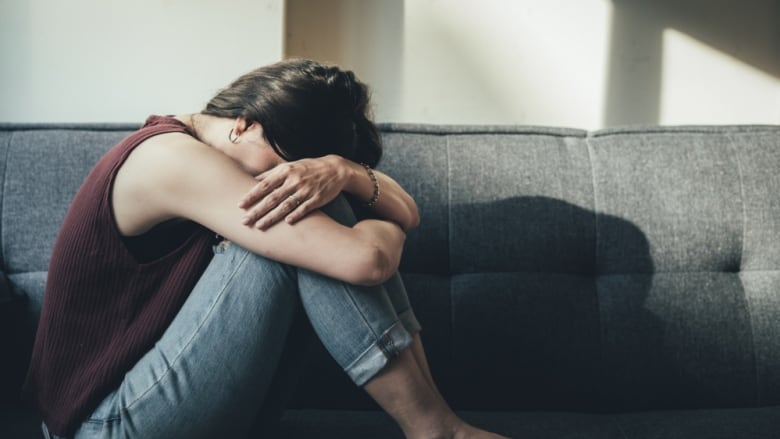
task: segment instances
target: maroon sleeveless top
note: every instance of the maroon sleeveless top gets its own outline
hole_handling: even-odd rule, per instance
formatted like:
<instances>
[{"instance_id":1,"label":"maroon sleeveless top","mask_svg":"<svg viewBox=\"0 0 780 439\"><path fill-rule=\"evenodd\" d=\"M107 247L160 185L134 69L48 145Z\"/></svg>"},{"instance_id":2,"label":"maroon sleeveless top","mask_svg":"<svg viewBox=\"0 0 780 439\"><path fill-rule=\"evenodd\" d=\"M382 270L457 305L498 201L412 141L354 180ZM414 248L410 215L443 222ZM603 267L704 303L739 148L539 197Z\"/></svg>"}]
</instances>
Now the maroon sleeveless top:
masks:
<instances>
[{"instance_id":1,"label":"maroon sleeveless top","mask_svg":"<svg viewBox=\"0 0 780 439\"><path fill-rule=\"evenodd\" d=\"M118 170L135 147L152 136L173 132L189 133L181 122L171 117L150 116L144 126L107 152L98 162L79 189L66 215L54 246L49 268L41 316L24 390L25 395L36 405L51 433L68 436L92 412L105 396L119 386L125 374L157 341L178 311L210 261L214 234L198 224L186 221L164 226L164 233L154 229L146 234L129 240L121 236L114 221L111 197L113 183Z\"/></svg>"}]
</instances>

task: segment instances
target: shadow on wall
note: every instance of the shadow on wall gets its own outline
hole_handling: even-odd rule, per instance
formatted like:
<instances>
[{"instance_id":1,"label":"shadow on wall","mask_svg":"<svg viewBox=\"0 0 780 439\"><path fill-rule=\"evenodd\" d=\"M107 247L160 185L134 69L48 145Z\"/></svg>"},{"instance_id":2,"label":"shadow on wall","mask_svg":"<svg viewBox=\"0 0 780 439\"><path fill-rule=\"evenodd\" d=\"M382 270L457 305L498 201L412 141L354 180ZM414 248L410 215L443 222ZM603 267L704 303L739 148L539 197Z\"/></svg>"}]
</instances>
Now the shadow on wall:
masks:
<instances>
[{"instance_id":1,"label":"shadow on wall","mask_svg":"<svg viewBox=\"0 0 780 439\"><path fill-rule=\"evenodd\" d=\"M684 33L730 56L776 77L780 77L780 4L775 0L749 0L738 2L727 0L612 0L613 8L611 37L603 126L611 126L629 124L656 124L660 122L660 112L662 85L663 29L671 28Z\"/></svg>"}]
</instances>

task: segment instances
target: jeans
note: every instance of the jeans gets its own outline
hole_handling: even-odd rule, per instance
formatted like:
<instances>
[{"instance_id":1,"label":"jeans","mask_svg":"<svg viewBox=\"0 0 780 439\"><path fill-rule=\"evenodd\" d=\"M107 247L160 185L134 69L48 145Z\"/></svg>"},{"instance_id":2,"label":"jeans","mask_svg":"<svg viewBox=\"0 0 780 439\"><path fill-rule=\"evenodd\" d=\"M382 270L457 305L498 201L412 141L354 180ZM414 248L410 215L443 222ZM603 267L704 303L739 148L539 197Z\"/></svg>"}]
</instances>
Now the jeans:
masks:
<instances>
[{"instance_id":1,"label":"jeans","mask_svg":"<svg viewBox=\"0 0 780 439\"><path fill-rule=\"evenodd\" d=\"M246 435L263 404L297 310L302 308L323 345L356 384L362 385L382 369L389 360L409 345L419 328L398 273L383 285L372 287L355 286L306 270L287 265L254 254L226 241L215 247L215 256L175 318L161 338L125 376L118 388L107 396L74 434L77 439L110 438L240 437ZM354 217L347 201L340 197L322 210L343 223L354 223Z\"/></svg>"}]
</instances>

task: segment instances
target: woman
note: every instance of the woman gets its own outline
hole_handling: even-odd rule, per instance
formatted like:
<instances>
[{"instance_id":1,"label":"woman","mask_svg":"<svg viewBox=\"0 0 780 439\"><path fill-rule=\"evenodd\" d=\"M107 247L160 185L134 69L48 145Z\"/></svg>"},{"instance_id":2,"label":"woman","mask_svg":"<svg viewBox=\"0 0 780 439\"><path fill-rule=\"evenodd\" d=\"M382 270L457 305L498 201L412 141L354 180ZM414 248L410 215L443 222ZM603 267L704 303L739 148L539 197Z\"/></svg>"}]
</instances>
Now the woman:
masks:
<instances>
[{"instance_id":1,"label":"woman","mask_svg":"<svg viewBox=\"0 0 780 439\"><path fill-rule=\"evenodd\" d=\"M301 303L319 338L348 375L397 421L407 437L499 437L467 425L454 415L438 392L428 369L416 321L397 272L406 230L418 225L417 207L411 197L389 177L372 169L382 155L376 128L369 119L367 88L350 73L301 59L274 64L246 74L215 96L201 113L179 116L151 116L145 125L107 153L88 176L69 209L53 251L42 314L25 390L41 411L45 433L63 437L114 438L234 437L245 434L259 410L275 370L297 306ZM360 201L380 219L356 220L341 191ZM225 239L213 246L215 234Z\"/></svg>"}]
</instances>

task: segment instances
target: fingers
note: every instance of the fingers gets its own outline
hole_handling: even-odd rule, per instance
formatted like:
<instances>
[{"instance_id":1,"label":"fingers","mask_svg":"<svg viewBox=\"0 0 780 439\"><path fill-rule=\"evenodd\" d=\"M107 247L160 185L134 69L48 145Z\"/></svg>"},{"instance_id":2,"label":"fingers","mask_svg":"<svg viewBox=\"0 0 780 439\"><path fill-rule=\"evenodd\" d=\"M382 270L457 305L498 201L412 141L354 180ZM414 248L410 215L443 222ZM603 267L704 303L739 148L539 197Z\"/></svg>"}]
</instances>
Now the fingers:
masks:
<instances>
[{"instance_id":1,"label":"fingers","mask_svg":"<svg viewBox=\"0 0 780 439\"><path fill-rule=\"evenodd\" d=\"M241 218L244 225L265 229L278 222L283 220L290 224L297 222L309 213L335 198L345 186L343 181L335 177L332 162L323 158L307 159L280 164L256 177L257 182L238 203L239 208L244 209L246 214Z\"/></svg>"},{"instance_id":2,"label":"fingers","mask_svg":"<svg viewBox=\"0 0 780 439\"><path fill-rule=\"evenodd\" d=\"M249 225L256 222L281 204L287 196L298 191L298 186L301 179L290 175L290 171L294 168L288 164L284 164L276 167L255 177L257 183L239 202L238 207L246 210L246 213L242 219L243 225Z\"/></svg>"},{"instance_id":3,"label":"fingers","mask_svg":"<svg viewBox=\"0 0 780 439\"><path fill-rule=\"evenodd\" d=\"M314 197L308 199L303 202L296 208L285 217L285 221L289 224L294 224L305 216L312 211L320 207Z\"/></svg>"},{"instance_id":4,"label":"fingers","mask_svg":"<svg viewBox=\"0 0 780 439\"><path fill-rule=\"evenodd\" d=\"M285 198L288 196L289 192L284 190L284 188L278 188L258 200L254 205L248 203L247 206L252 206L247 209L245 214L242 219L242 223L245 225L249 225L254 223L282 204L286 202Z\"/></svg>"},{"instance_id":5,"label":"fingers","mask_svg":"<svg viewBox=\"0 0 780 439\"><path fill-rule=\"evenodd\" d=\"M239 202L238 207L244 209L260 201L278 187L284 180L262 174L254 178L259 181Z\"/></svg>"},{"instance_id":6,"label":"fingers","mask_svg":"<svg viewBox=\"0 0 780 439\"><path fill-rule=\"evenodd\" d=\"M239 201L238 207L245 209L262 200L274 191L285 185L288 193L292 193L295 188L301 181L300 168L293 163L283 163L256 176L255 179L258 183Z\"/></svg>"},{"instance_id":7,"label":"fingers","mask_svg":"<svg viewBox=\"0 0 780 439\"><path fill-rule=\"evenodd\" d=\"M267 228L283 220L291 224L303 217L315 206L314 200L310 198L306 199L299 195L291 195L279 203L276 207L260 218L254 224L255 227L262 230Z\"/></svg>"}]
</instances>

